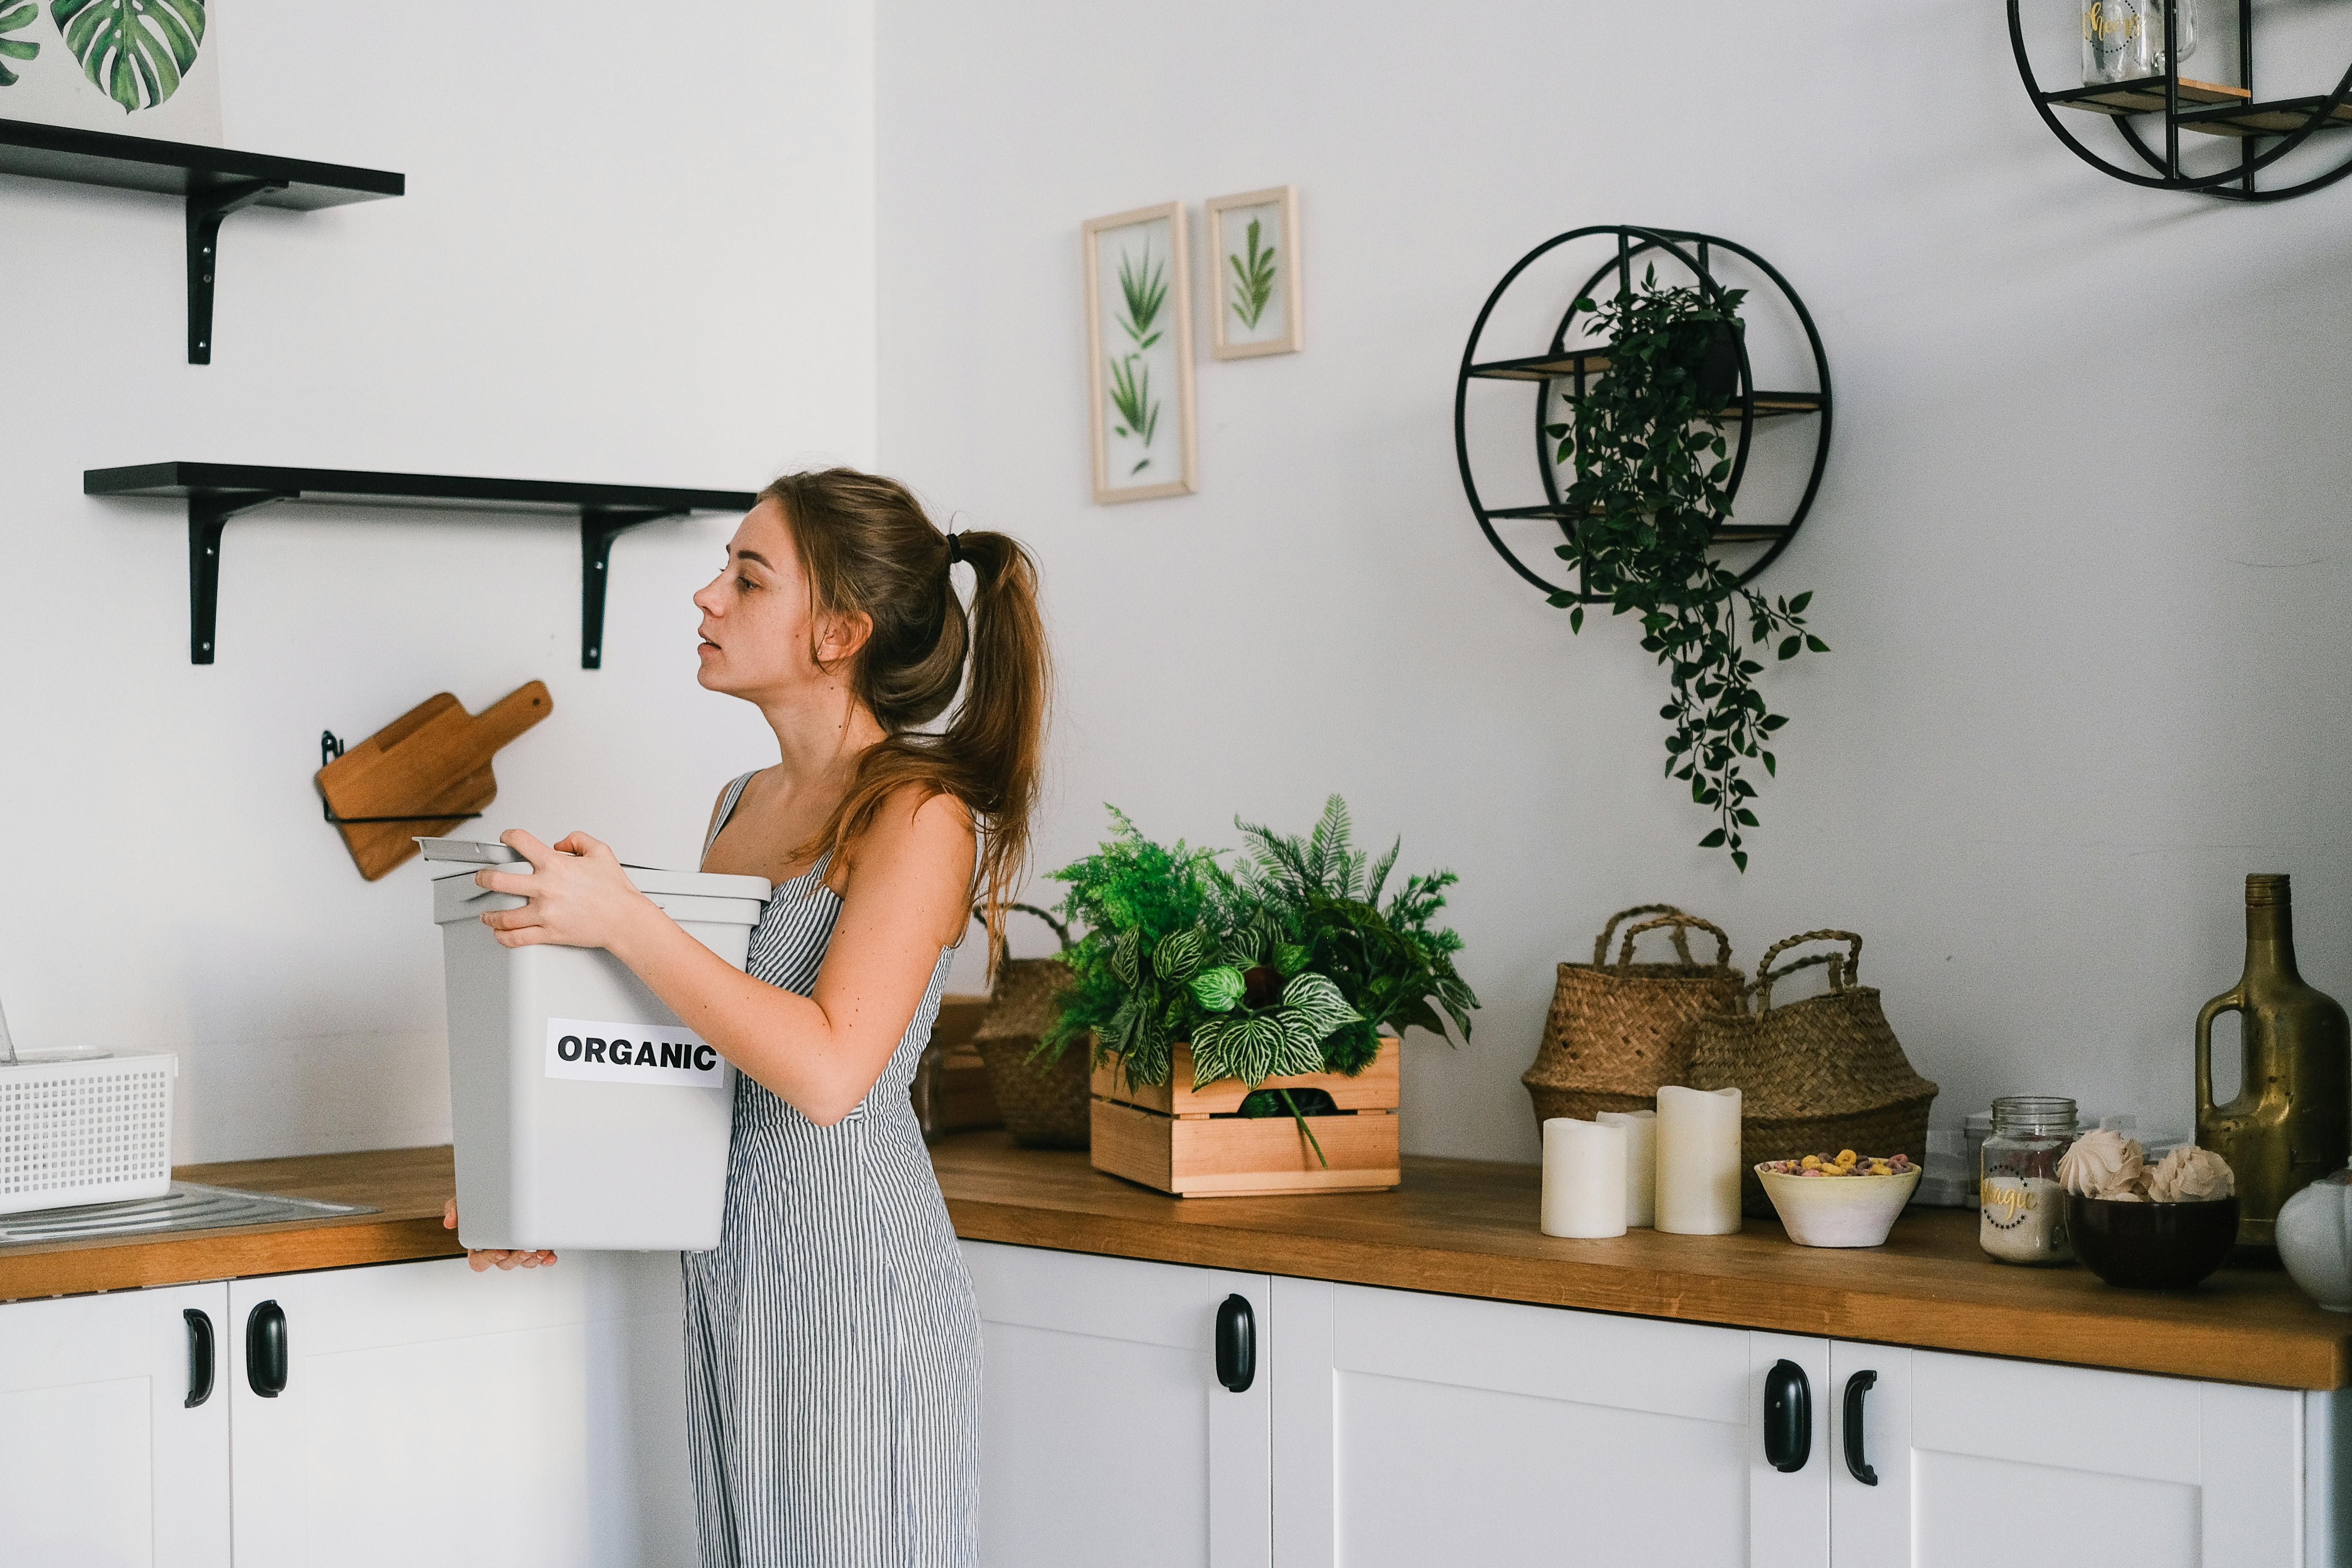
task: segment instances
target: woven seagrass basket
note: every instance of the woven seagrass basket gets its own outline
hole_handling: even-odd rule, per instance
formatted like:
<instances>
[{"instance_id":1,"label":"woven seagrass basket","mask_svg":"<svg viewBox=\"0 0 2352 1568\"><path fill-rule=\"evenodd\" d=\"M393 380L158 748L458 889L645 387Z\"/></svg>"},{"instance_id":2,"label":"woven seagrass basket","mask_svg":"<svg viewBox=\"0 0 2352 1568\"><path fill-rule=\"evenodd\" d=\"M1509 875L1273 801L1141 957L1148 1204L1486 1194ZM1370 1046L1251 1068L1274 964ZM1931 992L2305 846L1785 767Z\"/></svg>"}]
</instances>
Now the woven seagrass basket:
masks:
<instances>
[{"instance_id":1,"label":"woven seagrass basket","mask_svg":"<svg viewBox=\"0 0 2352 1568\"><path fill-rule=\"evenodd\" d=\"M1737 1009L1745 977L1729 964L1730 942L1720 928L1667 904L1632 908L1612 917L1596 941L1592 963L1561 963L1538 1054L1522 1078L1538 1121L1561 1116L1589 1120L1601 1111L1653 1109L1660 1084L1684 1082L1700 1018ZM1635 963L1631 957L1637 936L1660 928L1671 931L1678 962ZM1713 934L1718 949L1713 964L1694 963L1686 936L1692 928ZM1657 916L1627 929L1616 964L1608 963L1608 945L1620 922L1643 913Z\"/></svg>"},{"instance_id":2,"label":"woven seagrass basket","mask_svg":"<svg viewBox=\"0 0 2352 1568\"><path fill-rule=\"evenodd\" d=\"M1026 1147L1083 1149L1089 1146L1091 1112L1088 1049L1083 1042L1071 1042L1054 1063L1031 1062L1031 1055L1061 1010L1062 998L1074 977L1066 964L1055 958L1000 961L987 1009L974 1033L973 1045L982 1057L995 1103L1015 1142ZM1065 952L1072 945L1066 925L1050 913L1033 906L1015 904L1005 907L1037 916L1054 929Z\"/></svg>"},{"instance_id":3,"label":"woven seagrass basket","mask_svg":"<svg viewBox=\"0 0 2352 1568\"><path fill-rule=\"evenodd\" d=\"M1743 1214L1767 1218L1774 1212L1753 1169L1758 1163L1853 1149L1862 1155L1885 1157L1901 1152L1924 1169L1929 1110L1939 1089L1913 1069L1884 1015L1878 990L1852 984L1863 942L1852 931L1817 931L1790 937L1769 950L1759 965L1755 1009L1701 1020L1687 1081L1694 1088L1742 1089ZM1825 963L1830 989L1822 994L1774 1006L1772 985L1797 970ZM1771 962L1788 948L1816 941L1843 942L1847 952L1815 954L1774 970Z\"/></svg>"}]
</instances>

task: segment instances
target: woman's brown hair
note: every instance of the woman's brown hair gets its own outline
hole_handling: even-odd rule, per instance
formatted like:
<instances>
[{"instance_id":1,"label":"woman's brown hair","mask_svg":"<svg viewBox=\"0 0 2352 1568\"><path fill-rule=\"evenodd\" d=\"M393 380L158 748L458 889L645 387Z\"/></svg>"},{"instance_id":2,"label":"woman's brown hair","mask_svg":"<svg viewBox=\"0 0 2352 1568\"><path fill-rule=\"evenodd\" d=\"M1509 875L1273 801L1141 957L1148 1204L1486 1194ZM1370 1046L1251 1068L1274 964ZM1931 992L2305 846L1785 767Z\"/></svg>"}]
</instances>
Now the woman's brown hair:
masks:
<instances>
[{"instance_id":1,"label":"woman's brown hair","mask_svg":"<svg viewBox=\"0 0 2352 1568\"><path fill-rule=\"evenodd\" d=\"M985 909L992 959L1001 951L1003 910L1026 867L1051 682L1050 660L1038 608L1035 563L1013 538L992 531L941 532L906 488L887 478L839 468L780 477L759 494L781 503L820 616L866 615L873 627L850 672L852 689L888 737L867 750L813 849L838 850L863 836L894 792L912 784L923 798L950 794L972 813L982 846L974 883ZM976 581L969 612L954 589L950 568L959 560L971 566ZM964 699L942 732L918 730L948 710L961 687Z\"/></svg>"}]
</instances>

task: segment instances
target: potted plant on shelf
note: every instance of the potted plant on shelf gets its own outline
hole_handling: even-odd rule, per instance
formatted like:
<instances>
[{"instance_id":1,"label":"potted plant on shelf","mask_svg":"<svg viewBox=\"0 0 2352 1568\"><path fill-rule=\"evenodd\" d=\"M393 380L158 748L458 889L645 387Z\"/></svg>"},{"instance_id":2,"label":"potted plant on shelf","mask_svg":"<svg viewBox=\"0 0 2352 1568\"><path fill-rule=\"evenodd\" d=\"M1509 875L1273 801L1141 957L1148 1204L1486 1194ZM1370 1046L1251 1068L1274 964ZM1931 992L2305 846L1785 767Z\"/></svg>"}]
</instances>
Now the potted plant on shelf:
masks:
<instances>
[{"instance_id":1,"label":"potted plant on shelf","mask_svg":"<svg viewBox=\"0 0 2352 1568\"><path fill-rule=\"evenodd\" d=\"M1742 770L1751 761L1776 776L1778 761L1767 745L1787 719L1769 711L1752 679L1765 668L1749 652L1770 642L1780 660L1830 647L1805 628L1810 592L1771 600L1744 585L1710 553L1716 531L1730 520L1732 465L1723 430L1739 379L1738 308L1745 290L1659 286L1653 267L1638 289L1623 289L1605 305L1576 301L1611 342L1608 372L1570 403L1570 419L1545 428L1558 443L1554 460L1574 473L1562 499L1575 533L1556 553L1580 566L1584 593L1609 602L1613 615L1639 615L1643 646L1669 671L1665 773L1690 784L1693 799L1717 818L1700 847L1724 847L1742 872L1748 864L1742 829L1756 826L1756 782ZM1570 609L1570 631L1580 631L1585 613L1575 594L1558 593L1550 603Z\"/></svg>"},{"instance_id":2,"label":"potted plant on shelf","mask_svg":"<svg viewBox=\"0 0 2352 1568\"><path fill-rule=\"evenodd\" d=\"M1114 836L1095 853L1053 874L1070 887L1064 910L1089 931L1064 957L1074 975L1062 1014L1039 1047L1047 1054L1092 1041L1092 1158L1096 1167L1181 1196L1382 1189L1398 1184L1399 1034L1412 1025L1442 1035L1448 1016L1466 1041L1476 999L1454 965L1460 937L1434 924L1453 873L1411 878L1381 905L1397 847L1374 864L1352 847L1345 803L1334 795L1314 831L1303 840L1236 821L1253 853L1233 871L1211 850L1156 845L1114 807Z\"/></svg>"}]
</instances>

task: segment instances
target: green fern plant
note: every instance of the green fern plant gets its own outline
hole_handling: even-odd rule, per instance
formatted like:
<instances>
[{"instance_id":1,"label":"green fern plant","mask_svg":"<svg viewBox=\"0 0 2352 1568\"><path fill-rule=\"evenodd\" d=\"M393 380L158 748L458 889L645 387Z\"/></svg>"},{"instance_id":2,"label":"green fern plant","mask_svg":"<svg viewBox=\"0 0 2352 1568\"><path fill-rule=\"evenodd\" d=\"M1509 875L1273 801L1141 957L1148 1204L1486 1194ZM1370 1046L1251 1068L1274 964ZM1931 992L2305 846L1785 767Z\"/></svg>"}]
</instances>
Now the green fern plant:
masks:
<instances>
[{"instance_id":1,"label":"green fern plant","mask_svg":"<svg viewBox=\"0 0 2352 1568\"><path fill-rule=\"evenodd\" d=\"M1138 441L1146 450L1129 469L1129 478L1143 471L1153 460L1149 449L1155 439L1160 406L1150 391L1150 369L1140 357L1165 336L1159 319L1169 294L1164 264L1152 258L1148 242L1140 258L1121 251L1118 277L1124 315L1118 321L1131 345L1124 354L1107 356L1110 402L1123 423L1113 426L1117 434Z\"/></svg>"},{"instance_id":2,"label":"green fern plant","mask_svg":"<svg viewBox=\"0 0 2352 1568\"><path fill-rule=\"evenodd\" d=\"M1276 275L1276 251L1272 247L1261 248L1262 223L1258 218L1251 218L1245 232L1246 254L1229 255L1226 258L1234 274L1236 295L1232 309L1245 329L1256 329L1272 297Z\"/></svg>"},{"instance_id":3,"label":"green fern plant","mask_svg":"<svg viewBox=\"0 0 2352 1568\"><path fill-rule=\"evenodd\" d=\"M37 57L40 47L38 42L7 37L6 34L20 31L37 18L39 10L37 0L25 0L24 4L0 11L0 87L15 85L20 79L5 62L9 59L29 60Z\"/></svg>"},{"instance_id":4,"label":"green fern plant","mask_svg":"<svg viewBox=\"0 0 2352 1568\"><path fill-rule=\"evenodd\" d=\"M1124 423L1114 426L1117 434L1136 438L1148 449L1155 437L1160 407L1150 394L1149 366L1141 363L1139 356L1129 355L1123 360L1109 360L1111 402ZM1150 465L1151 458L1148 453L1129 469L1130 477Z\"/></svg>"},{"instance_id":5,"label":"green fern plant","mask_svg":"<svg viewBox=\"0 0 2352 1568\"><path fill-rule=\"evenodd\" d=\"M83 67L86 76L128 113L162 105L176 92L186 72L194 67L205 33L205 0L51 0L50 14L68 49Z\"/></svg>"},{"instance_id":6,"label":"green fern plant","mask_svg":"<svg viewBox=\"0 0 2352 1568\"><path fill-rule=\"evenodd\" d=\"M1121 251L1119 282L1126 315L1120 324L1129 336L1134 353L1152 347L1164 334L1158 325L1158 317L1166 301L1168 288L1163 263L1152 259L1148 243L1140 258Z\"/></svg>"}]
</instances>

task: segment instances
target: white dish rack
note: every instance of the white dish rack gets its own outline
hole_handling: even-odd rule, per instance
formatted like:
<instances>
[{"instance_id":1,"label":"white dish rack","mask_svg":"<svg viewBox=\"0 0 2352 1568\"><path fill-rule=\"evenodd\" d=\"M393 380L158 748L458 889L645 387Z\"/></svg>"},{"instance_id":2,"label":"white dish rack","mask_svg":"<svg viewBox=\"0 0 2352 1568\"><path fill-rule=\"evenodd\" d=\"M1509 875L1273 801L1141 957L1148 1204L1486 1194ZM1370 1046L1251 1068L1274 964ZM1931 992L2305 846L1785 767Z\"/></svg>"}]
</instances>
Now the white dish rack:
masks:
<instances>
[{"instance_id":1,"label":"white dish rack","mask_svg":"<svg viewBox=\"0 0 2352 1568\"><path fill-rule=\"evenodd\" d=\"M79 1053L41 1058L16 1055L0 1016L0 1215L163 1196L170 1190L171 1104L177 1058L168 1054Z\"/></svg>"}]
</instances>

